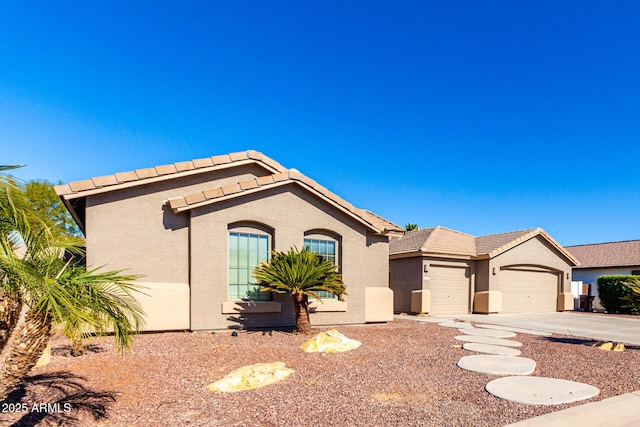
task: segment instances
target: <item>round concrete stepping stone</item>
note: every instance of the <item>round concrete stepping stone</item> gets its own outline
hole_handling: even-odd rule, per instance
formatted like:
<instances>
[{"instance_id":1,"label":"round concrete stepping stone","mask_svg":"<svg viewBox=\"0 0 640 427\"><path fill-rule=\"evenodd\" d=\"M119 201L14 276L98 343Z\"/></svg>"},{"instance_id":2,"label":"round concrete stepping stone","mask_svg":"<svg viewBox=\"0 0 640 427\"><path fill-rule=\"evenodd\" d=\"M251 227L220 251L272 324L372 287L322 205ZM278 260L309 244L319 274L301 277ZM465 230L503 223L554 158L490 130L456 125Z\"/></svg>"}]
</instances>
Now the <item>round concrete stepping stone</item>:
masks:
<instances>
[{"instance_id":1,"label":"round concrete stepping stone","mask_svg":"<svg viewBox=\"0 0 640 427\"><path fill-rule=\"evenodd\" d=\"M457 365L466 370L494 375L530 375L535 369L536 363L533 359L518 357L482 354L476 355L465 356L460 359Z\"/></svg>"},{"instance_id":2,"label":"round concrete stepping stone","mask_svg":"<svg viewBox=\"0 0 640 427\"><path fill-rule=\"evenodd\" d=\"M440 326L454 328L473 328L473 325L470 324L465 322L458 322L451 321L447 322L443 322L438 324Z\"/></svg>"},{"instance_id":3,"label":"round concrete stepping stone","mask_svg":"<svg viewBox=\"0 0 640 427\"><path fill-rule=\"evenodd\" d=\"M533 330L507 326L500 325L484 324L478 324L474 326L477 328L483 328L497 330L511 331L511 332L527 334L541 336L550 336L553 334L549 332L537 331Z\"/></svg>"},{"instance_id":4,"label":"round concrete stepping stone","mask_svg":"<svg viewBox=\"0 0 640 427\"><path fill-rule=\"evenodd\" d=\"M599 389L587 384L571 381L551 378L537 377L506 377L493 380L486 385L486 390L490 393L502 399L519 403L534 405L555 405L575 402L593 397L599 394ZM610 415L615 417L615 413Z\"/></svg>"},{"instance_id":5,"label":"round concrete stepping stone","mask_svg":"<svg viewBox=\"0 0 640 427\"><path fill-rule=\"evenodd\" d=\"M455 336L454 338L461 341L472 342L476 343L489 344L501 346L512 347L518 347L523 346L521 342L504 339L491 337L475 336L465 335L461 335L459 336Z\"/></svg>"},{"instance_id":6,"label":"round concrete stepping stone","mask_svg":"<svg viewBox=\"0 0 640 427\"><path fill-rule=\"evenodd\" d=\"M511 356L519 356L522 352L519 350L514 348L494 345L489 344L473 343L465 343L462 348L466 350L481 353L498 355Z\"/></svg>"},{"instance_id":7,"label":"round concrete stepping stone","mask_svg":"<svg viewBox=\"0 0 640 427\"><path fill-rule=\"evenodd\" d=\"M516 336L516 334L512 332L500 330L483 329L473 328L462 328L458 330L467 335L477 336L481 336L499 338L512 338Z\"/></svg>"}]
</instances>

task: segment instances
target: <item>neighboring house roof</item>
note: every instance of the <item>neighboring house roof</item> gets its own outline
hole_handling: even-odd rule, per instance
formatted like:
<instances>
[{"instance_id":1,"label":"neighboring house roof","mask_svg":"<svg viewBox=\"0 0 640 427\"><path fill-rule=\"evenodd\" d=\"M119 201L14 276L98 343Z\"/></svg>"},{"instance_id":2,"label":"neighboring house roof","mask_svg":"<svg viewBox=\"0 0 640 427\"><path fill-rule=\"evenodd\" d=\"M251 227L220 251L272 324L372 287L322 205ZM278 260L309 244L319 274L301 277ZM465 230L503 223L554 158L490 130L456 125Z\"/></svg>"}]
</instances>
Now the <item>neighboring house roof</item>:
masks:
<instances>
[{"instance_id":1,"label":"neighboring house roof","mask_svg":"<svg viewBox=\"0 0 640 427\"><path fill-rule=\"evenodd\" d=\"M580 268L616 267L625 266L640 266L640 240L630 240L626 241L612 242L569 246L564 247L580 261Z\"/></svg>"},{"instance_id":2,"label":"neighboring house roof","mask_svg":"<svg viewBox=\"0 0 640 427\"><path fill-rule=\"evenodd\" d=\"M86 196L182 177L199 173L203 173L249 163L259 164L272 174L220 187L216 187L200 192L170 199L166 202L176 213L219 201L283 185L295 183L315 193L379 234L397 234L403 231L402 228L368 211L357 208L308 177L293 169L289 170L260 152L250 151L240 152L143 169L88 179L55 186L55 191L59 195L82 229L84 229L84 213Z\"/></svg>"},{"instance_id":3,"label":"neighboring house roof","mask_svg":"<svg viewBox=\"0 0 640 427\"><path fill-rule=\"evenodd\" d=\"M431 254L465 256L472 258L492 258L536 236L541 236L567 258L576 265L579 263L577 259L540 228L530 229L490 235L476 237L439 226L437 227L408 232L401 238L392 240L390 244L390 254L414 253L419 252L425 255Z\"/></svg>"}]
</instances>

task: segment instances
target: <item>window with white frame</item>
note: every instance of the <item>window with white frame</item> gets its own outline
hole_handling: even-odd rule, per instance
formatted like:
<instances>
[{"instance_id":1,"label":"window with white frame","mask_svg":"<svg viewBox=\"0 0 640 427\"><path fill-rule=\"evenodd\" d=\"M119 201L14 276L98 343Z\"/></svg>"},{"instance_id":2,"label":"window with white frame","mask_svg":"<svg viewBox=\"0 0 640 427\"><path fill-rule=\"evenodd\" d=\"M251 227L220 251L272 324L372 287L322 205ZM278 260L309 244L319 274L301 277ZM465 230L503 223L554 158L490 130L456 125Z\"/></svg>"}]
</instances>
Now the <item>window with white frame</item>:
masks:
<instances>
[{"instance_id":1,"label":"window with white frame","mask_svg":"<svg viewBox=\"0 0 640 427\"><path fill-rule=\"evenodd\" d=\"M324 260L328 260L337 265L337 241L332 239L331 240L324 238L318 238L314 237L305 237L303 244L304 248L305 248L320 255ZM334 298L336 296L326 291L317 291L318 295L322 298L329 299Z\"/></svg>"},{"instance_id":2,"label":"window with white frame","mask_svg":"<svg viewBox=\"0 0 640 427\"><path fill-rule=\"evenodd\" d=\"M269 258L269 236L264 234L258 234L233 231L229 233L229 299L271 300L271 293L267 292L261 292L256 280L252 276L252 270L262 262L267 262Z\"/></svg>"}]
</instances>

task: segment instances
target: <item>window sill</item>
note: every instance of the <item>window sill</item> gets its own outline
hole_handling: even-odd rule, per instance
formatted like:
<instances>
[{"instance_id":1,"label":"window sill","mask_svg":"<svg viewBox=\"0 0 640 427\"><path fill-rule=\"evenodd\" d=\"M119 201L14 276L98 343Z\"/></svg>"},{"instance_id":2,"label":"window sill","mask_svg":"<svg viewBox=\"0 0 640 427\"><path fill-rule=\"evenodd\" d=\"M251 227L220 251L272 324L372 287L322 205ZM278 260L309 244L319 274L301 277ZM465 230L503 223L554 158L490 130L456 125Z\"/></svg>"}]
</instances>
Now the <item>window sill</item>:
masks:
<instances>
[{"instance_id":1,"label":"window sill","mask_svg":"<svg viewBox=\"0 0 640 427\"><path fill-rule=\"evenodd\" d=\"M281 303L273 301L250 301L236 300L234 301L226 301L222 302L222 314L236 314L240 313L244 314L257 313L277 313L281 312Z\"/></svg>"}]
</instances>

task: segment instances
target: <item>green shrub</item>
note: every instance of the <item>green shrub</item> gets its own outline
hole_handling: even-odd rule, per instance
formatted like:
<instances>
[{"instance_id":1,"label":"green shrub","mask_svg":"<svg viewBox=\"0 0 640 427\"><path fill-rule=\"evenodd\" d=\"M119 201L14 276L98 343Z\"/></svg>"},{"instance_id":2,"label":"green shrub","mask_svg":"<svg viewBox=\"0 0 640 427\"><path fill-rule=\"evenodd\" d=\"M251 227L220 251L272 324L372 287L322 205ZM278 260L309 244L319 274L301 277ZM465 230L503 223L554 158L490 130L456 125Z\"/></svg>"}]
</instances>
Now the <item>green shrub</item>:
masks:
<instances>
[{"instance_id":1,"label":"green shrub","mask_svg":"<svg viewBox=\"0 0 640 427\"><path fill-rule=\"evenodd\" d=\"M629 280L626 281L625 284L631 292L627 296L620 298L623 302L622 308L629 309L631 313L640 314L640 279L636 276L630 276Z\"/></svg>"},{"instance_id":2,"label":"green shrub","mask_svg":"<svg viewBox=\"0 0 640 427\"><path fill-rule=\"evenodd\" d=\"M640 276L618 275L612 275L608 276L601 276L597 278L598 288L598 295L605 310L609 313L640 314L640 307L634 304L629 304L629 297L634 293L628 283L631 281L640 281Z\"/></svg>"}]
</instances>

